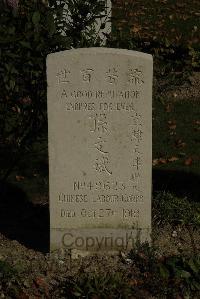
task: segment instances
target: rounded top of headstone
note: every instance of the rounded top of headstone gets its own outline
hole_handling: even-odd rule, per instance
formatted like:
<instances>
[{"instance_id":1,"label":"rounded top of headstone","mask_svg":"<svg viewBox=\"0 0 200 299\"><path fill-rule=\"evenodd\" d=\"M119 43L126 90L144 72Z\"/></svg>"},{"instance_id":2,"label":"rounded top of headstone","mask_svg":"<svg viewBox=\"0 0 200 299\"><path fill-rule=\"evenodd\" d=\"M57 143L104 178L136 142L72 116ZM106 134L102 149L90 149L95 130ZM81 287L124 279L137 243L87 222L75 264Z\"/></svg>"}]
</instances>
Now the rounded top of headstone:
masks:
<instances>
[{"instance_id":1,"label":"rounded top of headstone","mask_svg":"<svg viewBox=\"0 0 200 299\"><path fill-rule=\"evenodd\" d=\"M56 57L58 54L60 58L61 57L66 55L71 55L78 54L76 55L87 54L93 55L98 54L103 54L122 55L131 56L137 58L141 58L147 60L152 61L153 59L152 55L142 52L124 49L113 48L99 47L91 47L89 48L80 48L67 50L58 52L52 53L47 56L47 59L51 57Z\"/></svg>"}]
</instances>

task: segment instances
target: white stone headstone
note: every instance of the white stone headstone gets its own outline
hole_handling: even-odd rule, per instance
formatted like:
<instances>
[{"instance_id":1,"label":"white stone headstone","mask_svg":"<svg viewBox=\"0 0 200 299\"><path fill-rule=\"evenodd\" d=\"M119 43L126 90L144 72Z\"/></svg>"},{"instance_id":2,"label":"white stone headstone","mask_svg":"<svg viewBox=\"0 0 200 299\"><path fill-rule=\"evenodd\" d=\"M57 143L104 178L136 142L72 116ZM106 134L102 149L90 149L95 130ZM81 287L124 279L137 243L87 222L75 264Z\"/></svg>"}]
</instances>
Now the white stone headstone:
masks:
<instances>
[{"instance_id":1,"label":"white stone headstone","mask_svg":"<svg viewBox=\"0 0 200 299\"><path fill-rule=\"evenodd\" d=\"M86 251L114 251L130 249L138 238L141 242L150 241L151 225L151 185L152 149L152 55L128 50L101 48L88 48L84 49L69 50L48 55L47 61L48 105L49 155L50 215L50 240L51 250L63 247L67 249L76 249Z\"/></svg>"}]
</instances>

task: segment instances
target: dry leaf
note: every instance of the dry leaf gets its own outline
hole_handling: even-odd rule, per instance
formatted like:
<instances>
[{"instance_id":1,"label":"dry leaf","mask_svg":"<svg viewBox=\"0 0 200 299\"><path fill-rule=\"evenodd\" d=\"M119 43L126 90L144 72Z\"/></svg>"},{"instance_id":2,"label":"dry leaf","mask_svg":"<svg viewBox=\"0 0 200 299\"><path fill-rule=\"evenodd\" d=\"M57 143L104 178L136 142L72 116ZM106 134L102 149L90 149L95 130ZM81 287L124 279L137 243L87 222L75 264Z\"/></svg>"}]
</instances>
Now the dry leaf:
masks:
<instances>
[{"instance_id":1,"label":"dry leaf","mask_svg":"<svg viewBox=\"0 0 200 299\"><path fill-rule=\"evenodd\" d=\"M172 130L176 129L176 121L174 120L170 120L168 121L169 129Z\"/></svg>"},{"instance_id":2,"label":"dry leaf","mask_svg":"<svg viewBox=\"0 0 200 299\"><path fill-rule=\"evenodd\" d=\"M35 284L38 286L42 286L42 288L45 284L46 286L46 284L43 278L42 277L38 277L34 279Z\"/></svg>"},{"instance_id":3,"label":"dry leaf","mask_svg":"<svg viewBox=\"0 0 200 299\"><path fill-rule=\"evenodd\" d=\"M167 162L168 161L164 158L160 158L159 160L160 164L166 164Z\"/></svg>"},{"instance_id":4,"label":"dry leaf","mask_svg":"<svg viewBox=\"0 0 200 299\"><path fill-rule=\"evenodd\" d=\"M158 158L160 159L155 159L152 161L152 165L155 166L161 164L166 164L167 162L168 161L164 158Z\"/></svg>"},{"instance_id":5,"label":"dry leaf","mask_svg":"<svg viewBox=\"0 0 200 299\"><path fill-rule=\"evenodd\" d=\"M153 159L152 164L154 166L158 165L159 163L159 159Z\"/></svg>"},{"instance_id":6,"label":"dry leaf","mask_svg":"<svg viewBox=\"0 0 200 299\"><path fill-rule=\"evenodd\" d=\"M45 292L45 294L47 298L49 297L49 293L48 286L44 278L40 277L38 277L34 279L34 284L35 282L36 287L42 288Z\"/></svg>"},{"instance_id":7,"label":"dry leaf","mask_svg":"<svg viewBox=\"0 0 200 299\"><path fill-rule=\"evenodd\" d=\"M172 158L168 158L169 163L170 162L173 162L179 160L179 158L177 157L170 157Z\"/></svg>"},{"instance_id":8,"label":"dry leaf","mask_svg":"<svg viewBox=\"0 0 200 299\"><path fill-rule=\"evenodd\" d=\"M176 133L175 131L174 131L172 131L168 134L172 136L177 134Z\"/></svg>"},{"instance_id":9,"label":"dry leaf","mask_svg":"<svg viewBox=\"0 0 200 299\"><path fill-rule=\"evenodd\" d=\"M16 175L15 177L18 182L19 182L25 179L25 177L24 176Z\"/></svg>"},{"instance_id":10,"label":"dry leaf","mask_svg":"<svg viewBox=\"0 0 200 299\"><path fill-rule=\"evenodd\" d=\"M176 124L172 124L174 125L169 125L169 129L171 130L175 130L176 128Z\"/></svg>"},{"instance_id":11,"label":"dry leaf","mask_svg":"<svg viewBox=\"0 0 200 299\"><path fill-rule=\"evenodd\" d=\"M31 297L22 291L23 292L19 293L17 298L20 299L28 299Z\"/></svg>"},{"instance_id":12,"label":"dry leaf","mask_svg":"<svg viewBox=\"0 0 200 299\"><path fill-rule=\"evenodd\" d=\"M31 104L32 101L30 97L28 96L20 99L20 103L28 105Z\"/></svg>"},{"instance_id":13,"label":"dry leaf","mask_svg":"<svg viewBox=\"0 0 200 299\"><path fill-rule=\"evenodd\" d=\"M171 112L172 108L173 107L169 104L168 103L165 107L165 111L168 113Z\"/></svg>"},{"instance_id":14,"label":"dry leaf","mask_svg":"<svg viewBox=\"0 0 200 299\"><path fill-rule=\"evenodd\" d=\"M133 34L134 33L139 33L137 32L141 31L141 26L134 26L132 29Z\"/></svg>"},{"instance_id":15,"label":"dry leaf","mask_svg":"<svg viewBox=\"0 0 200 299\"><path fill-rule=\"evenodd\" d=\"M190 166L191 165L193 161L191 157L190 157L186 159L184 163L186 166Z\"/></svg>"},{"instance_id":16,"label":"dry leaf","mask_svg":"<svg viewBox=\"0 0 200 299\"><path fill-rule=\"evenodd\" d=\"M143 281L141 280L136 279L133 279L128 283L132 286L136 286L144 284L143 283Z\"/></svg>"},{"instance_id":17,"label":"dry leaf","mask_svg":"<svg viewBox=\"0 0 200 299\"><path fill-rule=\"evenodd\" d=\"M180 139L178 139L177 141L176 139L175 146L178 148L182 148L186 146L186 143L184 142Z\"/></svg>"},{"instance_id":18,"label":"dry leaf","mask_svg":"<svg viewBox=\"0 0 200 299\"><path fill-rule=\"evenodd\" d=\"M195 124L196 125L200 125L200 120L196 120L192 122Z\"/></svg>"}]
</instances>

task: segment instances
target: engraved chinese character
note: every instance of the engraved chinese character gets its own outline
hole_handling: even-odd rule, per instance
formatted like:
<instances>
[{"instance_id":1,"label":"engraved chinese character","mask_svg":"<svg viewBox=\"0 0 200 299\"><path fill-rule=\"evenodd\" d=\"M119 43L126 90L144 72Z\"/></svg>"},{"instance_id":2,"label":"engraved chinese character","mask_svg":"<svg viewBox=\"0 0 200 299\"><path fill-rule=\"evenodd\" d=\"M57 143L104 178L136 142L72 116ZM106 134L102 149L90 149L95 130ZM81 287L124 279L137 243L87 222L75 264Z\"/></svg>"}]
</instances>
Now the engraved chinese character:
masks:
<instances>
[{"instance_id":1,"label":"engraved chinese character","mask_svg":"<svg viewBox=\"0 0 200 299\"><path fill-rule=\"evenodd\" d=\"M109 170L108 166L109 162L109 161L108 157L103 156L101 157L96 159L95 166L96 171L101 172L99 173L105 172L110 175L113 173Z\"/></svg>"},{"instance_id":2,"label":"engraved chinese character","mask_svg":"<svg viewBox=\"0 0 200 299\"><path fill-rule=\"evenodd\" d=\"M140 145L136 144L136 147L134 149L134 153L140 155L141 153L139 150L138 146Z\"/></svg>"},{"instance_id":3,"label":"engraved chinese character","mask_svg":"<svg viewBox=\"0 0 200 299\"><path fill-rule=\"evenodd\" d=\"M101 137L98 137L98 139L96 143L95 142L95 147L100 153L104 154L108 154L109 153L104 150L104 145L106 141Z\"/></svg>"},{"instance_id":4,"label":"engraved chinese character","mask_svg":"<svg viewBox=\"0 0 200 299\"><path fill-rule=\"evenodd\" d=\"M71 73L72 72L68 69L62 69L57 75L58 79L58 83L68 83L70 82L69 77Z\"/></svg>"},{"instance_id":5,"label":"engraved chinese character","mask_svg":"<svg viewBox=\"0 0 200 299\"><path fill-rule=\"evenodd\" d=\"M133 161L133 166L134 168L135 166L136 170L140 170L139 169L142 164L141 163L141 158L140 157L136 157Z\"/></svg>"},{"instance_id":6,"label":"engraved chinese character","mask_svg":"<svg viewBox=\"0 0 200 299\"><path fill-rule=\"evenodd\" d=\"M114 68L111 69L110 67L107 73L106 71L107 78L106 76L107 81L111 84L116 84L117 82L118 77L118 73L116 69Z\"/></svg>"},{"instance_id":7,"label":"engraved chinese character","mask_svg":"<svg viewBox=\"0 0 200 299\"><path fill-rule=\"evenodd\" d=\"M104 133L108 131L108 125L107 121L106 114L102 113L103 114L99 113L101 114L97 114L94 116L89 118L93 120L92 125L92 130L91 128L90 132L99 132Z\"/></svg>"},{"instance_id":8,"label":"engraved chinese character","mask_svg":"<svg viewBox=\"0 0 200 299\"><path fill-rule=\"evenodd\" d=\"M133 192L136 191L134 192L139 192L140 194L141 191L138 186L139 185L134 185L132 186L133 190Z\"/></svg>"},{"instance_id":9,"label":"engraved chinese character","mask_svg":"<svg viewBox=\"0 0 200 299\"><path fill-rule=\"evenodd\" d=\"M137 141L137 143L140 143L142 140L143 131L142 131L139 129L133 129L132 132L131 137L131 141Z\"/></svg>"},{"instance_id":10,"label":"engraved chinese character","mask_svg":"<svg viewBox=\"0 0 200 299\"><path fill-rule=\"evenodd\" d=\"M90 83L92 75L92 72L94 72L94 70L89 68L85 69L84 69L81 71L82 75L83 82Z\"/></svg>"},{"instance_id":11,"label":"engraved chinese character","mask_svg":"<svg viewBox=\"0 0 200 299\"><path fill-rule=\"evenodd\" d=\"M142 71L141 71L138 69L130 69L128 73L128 79L129 83L131 83L136 85L140 84L138 85L142 85L144 83L143 79L143 75Z\"/></svg>"},{"instance_id":12,"label":"engraved chinese character","mask_svg":"<svg viewBox=\"0 0 200 299\"><path fill-rule=\"evenodd\" d=\"M133 181L135 181L140 178L140 173L138 172L133 173L131 174L131 178L129 178Z\"/></svg>"},{"instance_id":13,"label":"engraved chinese character","mask_svg":"<svg viewBox=\"0 0 200 299\"><path fill-rule=\"evenodd\" d=\"M132 123L133 125L142 126L141 114L140 114L136 112L135 113L134 115L131 115L132 119Z\"/></svg>"}]
</instances>

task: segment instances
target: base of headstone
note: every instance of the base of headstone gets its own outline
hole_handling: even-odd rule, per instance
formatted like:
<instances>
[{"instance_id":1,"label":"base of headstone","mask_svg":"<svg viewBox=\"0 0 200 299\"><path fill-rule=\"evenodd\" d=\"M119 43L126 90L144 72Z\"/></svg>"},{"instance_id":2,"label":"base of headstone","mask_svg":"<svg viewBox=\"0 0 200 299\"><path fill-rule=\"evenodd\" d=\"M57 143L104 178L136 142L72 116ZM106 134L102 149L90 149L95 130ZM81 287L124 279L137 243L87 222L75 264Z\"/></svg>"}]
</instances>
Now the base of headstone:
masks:
<instances>
[{"instance_id":1,"label":"base of headstone","mask_svg":"<svg viewBox=\"0 0 200 299\"><path fill-rule=\"evenodd\" d=\"M136 242L142 243L146 242L150 243L151 241L150 237L151 231L149 228L145 229L115 229L97 228L95 229L51 229L51 238L50 242L51 246L51 252L59 248L62 248L66 250L70 250L76 254L77 256L78 252L81 256L86 256L90 253L96 253L100 252L102 253L106 252L111 254L118 253L121 251L130 251L135 246Z\"/></svg>"}]
</instances>

